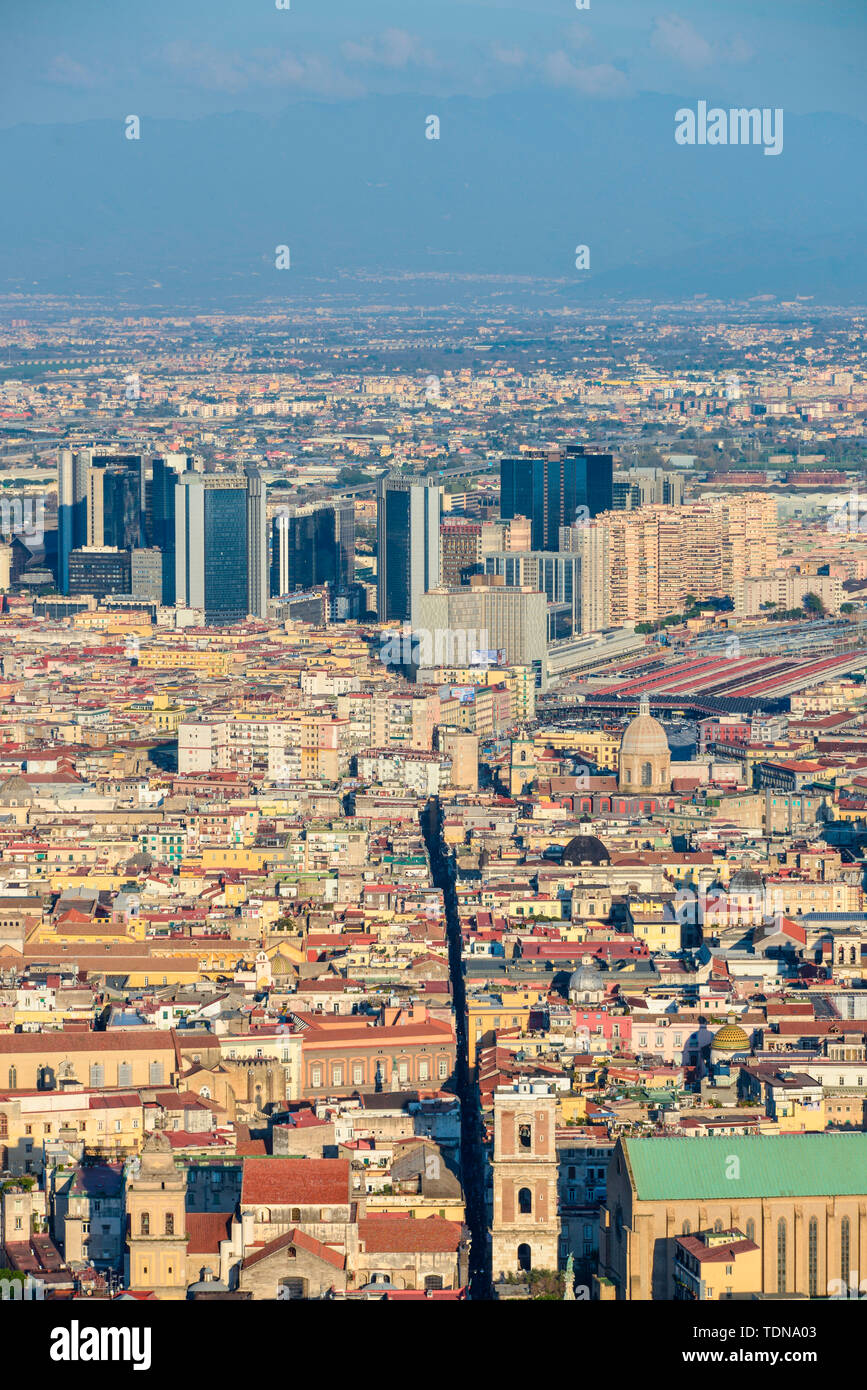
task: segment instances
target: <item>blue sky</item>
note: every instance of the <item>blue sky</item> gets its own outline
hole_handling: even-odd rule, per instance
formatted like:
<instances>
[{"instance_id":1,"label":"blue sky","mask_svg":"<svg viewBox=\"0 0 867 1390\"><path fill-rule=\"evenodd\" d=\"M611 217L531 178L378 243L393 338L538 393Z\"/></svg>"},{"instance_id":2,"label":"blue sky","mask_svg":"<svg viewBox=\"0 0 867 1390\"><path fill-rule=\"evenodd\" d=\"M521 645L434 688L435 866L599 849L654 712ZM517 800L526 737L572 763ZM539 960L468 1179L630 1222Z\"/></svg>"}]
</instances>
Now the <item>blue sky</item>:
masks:
<instances>
[{"instance_id":1,"label":"blue sky","mask_svg":"<svg viewBox=\"0 0 867 1390\"><path fill-rule=\"evenodd\" d=\"M0 126L78 122L127 115L193 119L230 110L272 114L296 99L348 100L375 94L484 95L513 91L564 91L603 102L647 92L759 106L781 106L791 113L832 112L864 119L867 58L867 0L675 0L672 5L645 0L590 0L590 9L577 11L573 0L292 0L288 11L268 0L3 0L0 64Z\"/></svg>"}]
</instances>

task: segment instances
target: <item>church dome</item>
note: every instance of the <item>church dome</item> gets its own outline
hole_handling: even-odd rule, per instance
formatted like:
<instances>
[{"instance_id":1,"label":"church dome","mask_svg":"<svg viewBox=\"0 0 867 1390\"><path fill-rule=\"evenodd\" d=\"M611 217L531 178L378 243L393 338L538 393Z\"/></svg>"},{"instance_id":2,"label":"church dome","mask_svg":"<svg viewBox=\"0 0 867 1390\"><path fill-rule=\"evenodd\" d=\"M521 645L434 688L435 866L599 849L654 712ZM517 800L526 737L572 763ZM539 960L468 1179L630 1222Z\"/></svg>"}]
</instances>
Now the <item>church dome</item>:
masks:
<instances>
[{"instance_id":1,"label":"church dome","mask_svg":"<svg viewBox=\"0 0 867 1390\"><path fill-rule=\"evenodd\" d=\"M733 874L730 880L729 889L733 892L762 892L763 882L761 875L751 867L744 866Z\"/></svg>"},{"instance_id":2,"label":"church dome","mask_svg":"<svg viewBox=\"0 0 867 1390\"><path fill-rule=\"evenodd\" d=\"M638 715L627 725L620 746L618 764L618 787L620 791L640 794L668 793L671 787L671 755L665 730L659 721L651 716L648 696L644 693L641 698Z\"/></svg>"},{"instance_id":3,"label":"church dome","mask_svg":"<svg viewBox=\"0 0 867 1390\"><path fill-rule=\"evenodd\" d=\"M734 1053L749 1051L750 1043L747 1033L735 1021L730 1021L714 1035L711 1045L711 1052Z\"/></svg>"},{"instance_id":4,"label":"church dome","mask_svg":"<svg viewBox=\"0 0 867 1390\"><path fill-rule=\"evenodd\" d=\"M603 990L604 986L601 969L595 964L584 964L575 969L570 976L568 987L569 994Z\"/></svg>"},{"instance_id":5,"label":"church dome","mask_svg":"<svg viewBox=\"0 0 867 1390\"><path fill-rule=\"evenodd\" d=\"M639 714L629 723L624 733L620 750L622 755L643 756L662 755L670 758L670 751L667 737L664 728L660 722L650 715L648 702L643 699Z\"/></svg>"},{"instance_id":6,"label":"church dome","mask_svg":"<svg viewBox=\"0 0 867 1390\"><path fill-rule=\"evenodd\" d=\"M610 862L609 852L604 844L598 837L590 835L583 836L579 835L570 840L564 849L561 864L566 865L578 865L585 864L596 865Z\"/></svg>"}]
</instances>

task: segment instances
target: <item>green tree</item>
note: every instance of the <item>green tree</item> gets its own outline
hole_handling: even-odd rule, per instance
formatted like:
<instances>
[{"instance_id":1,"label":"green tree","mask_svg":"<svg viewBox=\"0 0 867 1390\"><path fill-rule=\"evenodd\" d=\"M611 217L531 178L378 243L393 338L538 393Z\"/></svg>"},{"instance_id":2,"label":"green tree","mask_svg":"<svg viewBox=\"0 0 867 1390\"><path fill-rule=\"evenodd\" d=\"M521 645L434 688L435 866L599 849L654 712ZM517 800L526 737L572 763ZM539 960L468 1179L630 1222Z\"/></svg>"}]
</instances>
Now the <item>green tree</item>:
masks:
<instances>
[{"instance_id":1,"label":"green tree","mask_svg":"<svg viewBox=\"0 0 867 1390\"><path fill-rule=\"evenodd\" d=\"M808 592L803 599L803 607L806 613L810 616L818 617L825 615L825 606L821 598L816 593Z\"/></svg>"}]
</instances>

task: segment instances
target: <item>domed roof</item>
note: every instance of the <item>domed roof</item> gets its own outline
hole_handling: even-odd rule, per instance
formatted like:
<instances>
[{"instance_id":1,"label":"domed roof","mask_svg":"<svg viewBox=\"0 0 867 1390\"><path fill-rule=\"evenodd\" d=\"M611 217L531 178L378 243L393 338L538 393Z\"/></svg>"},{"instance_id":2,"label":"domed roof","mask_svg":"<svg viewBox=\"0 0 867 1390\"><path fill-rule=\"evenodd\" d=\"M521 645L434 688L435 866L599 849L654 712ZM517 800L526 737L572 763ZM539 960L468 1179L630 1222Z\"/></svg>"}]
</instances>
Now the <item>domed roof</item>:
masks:
<instances>
[{"instance_id":1,"label":"domed roof","mask_svg":"<svg viewBox=\"0 0 867 1390\"><path fill-rule=\"evenodd\" d=\"M732 1020L721 1028L715 1035L711 1043L711 1052L734 1053L748 1051L750 1047L750 1042L747 1033L736 1023Z\"/></svg>"},{"instance_id":2,"label":"domed roof","mask_svg":"<svg viewBox=\"0 0 867 1390\"><path fill-rule=\"evenodd\" d=\"M761 891L763 887L763 880L760 874L752 867L744 866L731 876L729 887L731 891L743 891L752 892Z\"/></svg>"},{"instance_id":3,"label":"domed roof","mask_svg":"<svg viewBox=\"0 0 867 1390\"><path fill-rule=\"evenodd\" d=\"M649 702L647 696L642 696L638 715L629 723L624 733L620 749L621 755L651 756L661 754L670 758L670 751L667 736L661 723L650 715Z\"/></svg>"},{"instance_id":4,"label":"domed roof","mask_svg":"<svg viewBox=\"0 0 867 1390\"><path fill-rule=\"evenodd\" d=\"M595 962L583 964L575 969L570 976L568 987L570 993L574 992L599 990L604 988L601 969Z\"/></svg>"},{"instance_id":5,"label":"domed roof","mask_svg":"<svg viewBox=\"0 0 867 1390\"><path fill-rule=\"evenodd\" d=\"M603 842L594 835L579 835L570 840L563 851L562 865L600 864L610 862L609 852Z\"/></svg>"}]
</instances>

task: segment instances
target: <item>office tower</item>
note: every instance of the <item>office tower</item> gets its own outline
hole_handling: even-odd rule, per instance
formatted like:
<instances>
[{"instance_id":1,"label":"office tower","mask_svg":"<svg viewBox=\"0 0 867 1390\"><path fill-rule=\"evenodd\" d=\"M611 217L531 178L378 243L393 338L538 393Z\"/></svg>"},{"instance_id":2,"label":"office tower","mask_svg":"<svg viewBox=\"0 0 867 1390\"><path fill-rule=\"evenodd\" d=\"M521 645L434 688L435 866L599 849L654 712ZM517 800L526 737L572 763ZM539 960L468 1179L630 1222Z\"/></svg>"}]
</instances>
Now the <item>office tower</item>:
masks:
<instances>
[{"instance_id":1,"label":"office tower","mask_svg":"<svg viewBox=\"0 0 867 1390\"><path fill-rule=\"evenodd\" d=\"M70 552L68 563L69 596L88 594L99 598L114 594L129 594L131 581L130 552L114 547L84 547Z\"/></svg>"},{"instance_id":2,"label":"office tower","mask_svg":"<svg viewBox=\"0 0 867 1390\"><path fill-rule=\"evenodd\" d=\"M682 505L684 495L684 479L682 474L658 468L639 468L626 471L619 471L614 474L612 507L616 510L631 510L646 505Z\"/></svg>"},{"instance_id":3,"label":"office tower","mask_svg":"<svg viewBox=\"0 0 867 1390\"><path fill-rule=\"evenodd\" d=\"M150 544L162 552L163 557L161 602L168 606L175 604L175 490L179 477L186 471L201 472L203 466L201 460L192 455L178 454L155 455L152 465L152 475L148 487L148 531Z\"/></svg>"},{"instance_id":4,"label":"office tower","mask_svg":"<svg viewBox=\"0 0 867 1390\"><path fill-rule=\"evenodd\" d=\"M354 583L355 567L354 545L355 541L354 504L350 502L318 503L282 510L273 518L271 528L270 593L274 596L313 589L326 583L340 591L345 591Z\"/></svg>"},{"instance_id":5,"label":"office tower","mask_svg":"<svg viewBox=\"0 0 867 1390\"><path fill-rule=\"evenodd\" d=\"M130 549L141 545L144 537L144 521L142 460L138 458L132 464L93 460L88 472L87 546Z\"/></svg>"},{"instance_id":6,"label":"office tower","mask_svg":"<svg viewBox=\"0 0 867 1390\"><path fill-rule=\"evenodd\" d=\"M207 625L220 625L242 621L248 614L248 548L247 480L243 475L213 474L206 475L187 471L177 480L175 496L175 597L176 605L203 610Z\"/></svg>"},{"instance_id":7,"label":"office tower","mask_svg":"<svg viewBox=\"0 0 867 1390\"><path fill-rule=\"evenodd\" d=\"M479 583L488 576L479 576L473 586L456 589L435 588L420 596L414 628L421 636L417 661L422 665L464 666L484 663L486 652L504 653L502 664L534 666L538 682L545 682L547 603L545 594L531 588Z\"/></svg>"},{"instance_id":8,"label":"office tower","mask_svg":"<svg viewBox=\"0 0 867 1390\"><path fill-rule=\"evenodd\" d=\"M149 603L161 604L163 589L163 566L164 558L159 548L133 548L130 557L130 591L133 596Z\"/></svg>"},{"instance_id":9,"label":"office tower","mask_svg":"<svg viewBox=\"0 0 867 1390\"><path fill-rule=\"evenodd\" d=\"M548 603L547 624L547 637L549 642L571 637L582 631L582 560L579 554L564 552L505 551L486 556L483 562L485 575L501 576L508 587L525 587L544 592Z\"/></svg>"},{"instance_id":10,"label":"office tower","mask_svg":"<svg viewBox=\"0 0 867 1390\"><path fill-rule=\"evenodd\" d=\"M257 470L249 469L246 473L247 585L247 614L266 619L268 611L268 547L266 483Z\"/></svg>"},{"instance_id":11,"label":"office tower","mask_svg":"<svg viewBox=\"0 0 867 1390\"><path fill-rule=\"evenodd\" d=\"M503 519L527 517L531 524L531 549L536 550L558 550L560 528L583 518L591 518L611 509L613 498L613 459L610 454L588 453L583 445L569 445L562 448L530 450L516 458L502 459L500 465L500 512Z\"/></svg>"},{"instance_id":12,"label":"office tower","mask_svg":"<svg viewBox=\"0 0 867 1390\"><path fill-rule=\"evenodd\" d=\"M60 450L58 462L58 585L64 593L68 591L70 553L85 546L127 549L143 544L146 496L146 469L144 456L136 454L116 454L92 447L76 451Z\"/></svg>"},{"instance_id":13,"label":"office tower","mask_svg":"<svg viewBox=\"0 0 867 1390\"><path fill-rule=\"evenodd\" d=\"M60 450L58 468L58 586L63 594L69 594L69 558L71 551L85 545L87 540L87 477L89 469L89 458L84 451Z\"/></svg>"},{"instance_id":14,"label":"office tower","mask_svg":"<svg viewBox=\"0 0 867 1390\"><path fill-rule=\"evenodd\" d=\"M482 527L480 523L448 520L442 523L440 529L440 569L441 583L447 587L458 587L468 582L471 575L481 572Z\"/></svg>"},{"instance_id":15,"label":"office tower","mask_svg":"<svg viewBox=\"0 0 867 1390\"><path fill-rule=\"evenodd\" d=\"M414 481L392 473L379 478L377 486L377 604L379 621L384 622L396 620L417 624L419 602L423 594L440 583L439 537L442 508L442 488L431 481Z\"/></svg>"}]
</instances>

